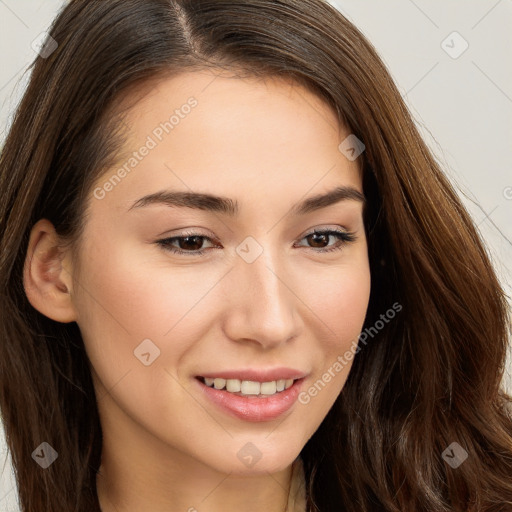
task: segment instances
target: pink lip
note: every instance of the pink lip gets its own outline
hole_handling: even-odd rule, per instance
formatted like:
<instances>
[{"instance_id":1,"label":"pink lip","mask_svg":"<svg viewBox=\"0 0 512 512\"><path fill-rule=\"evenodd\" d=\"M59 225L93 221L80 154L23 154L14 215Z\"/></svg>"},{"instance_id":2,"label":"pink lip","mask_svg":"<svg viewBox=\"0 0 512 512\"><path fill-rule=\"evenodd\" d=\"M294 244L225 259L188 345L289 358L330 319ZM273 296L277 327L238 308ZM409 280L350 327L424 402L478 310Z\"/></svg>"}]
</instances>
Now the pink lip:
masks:
<instances>
[{"instance_id":1,"label":"pink lip","mask_svg":"<svg viewBox=\"0 0 512 512\"><path fill-rule=\"evenodd\" d=\"M291 408L296 402L301 389L304 378L295 381L291 387L268 397L250 396L240 396L226 391L212 388L203 383L198 377L195 380L203 393L215 404L229 414L240 419L248 421L257 422L269 421L275 419L283 414ZM261 380L261 382L266 382L278 379L265 377L266 380ZM258 381L261 379L252 379Z\"/></svg>"},{"instance_id":2,"label":"pink lip","mask_svg":"<svg viewBox=\"0 0 512 512\"><path fill-rule=\"evenodd\" d=\"M303 379L307 374L295 369L283 367L270 369L266 370L247 369L245 370L220 370L215 372L203 373L199 377L217 378L247 380L251 381L264 382L276 381L282 379Z\"/></svg>"}]
</instances>

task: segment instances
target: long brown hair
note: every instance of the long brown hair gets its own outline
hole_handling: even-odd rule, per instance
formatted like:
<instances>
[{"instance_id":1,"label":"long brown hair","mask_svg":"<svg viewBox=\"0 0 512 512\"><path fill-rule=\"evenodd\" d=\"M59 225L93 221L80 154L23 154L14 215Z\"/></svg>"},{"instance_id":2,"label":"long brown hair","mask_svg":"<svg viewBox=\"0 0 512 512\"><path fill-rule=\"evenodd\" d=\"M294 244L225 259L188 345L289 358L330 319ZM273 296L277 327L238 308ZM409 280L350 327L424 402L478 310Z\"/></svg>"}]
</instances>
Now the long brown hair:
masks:
<instances>
[{"instance_id":1,"label":"long brown hair","mask_svg":"<svg viewBox=\"0 0 512 512\"><path fill-rule=\"evenodd\" d=\"M472 220L418 132L400 94L373 46L343 15L322 0L74 0L63 8L49 32L59 46L50 54L36 58L28 88L17 111L0 158L0 284L0 406L24 512L99 512L95 478L100 464L102 436L89 364L77 324L55 322L36 311L28 301L21 282L30 231L37 219L48 218L64 241L77 244L85 221L85 206L92 182L110 166L122 141L122 117L113 115L119 98L154 79L191 69L224 68L254 76L283 76L309 88L330 105L340 120L362 143L363 188L369 204L365 214L372 284L364 331L372 334L357 353L346 384L326 418L301 451L306 476L308 509L315 512L424 511L501 511L512 506L512 430L511 399L501 387L510 328L506 298ZM57 450L58 460L43 471L30 455L44 441ZM370 330L394 303L402 310L381 328ZM447 462L446 449L468 455L457 468Z\"/></svg>"}]
</instances>

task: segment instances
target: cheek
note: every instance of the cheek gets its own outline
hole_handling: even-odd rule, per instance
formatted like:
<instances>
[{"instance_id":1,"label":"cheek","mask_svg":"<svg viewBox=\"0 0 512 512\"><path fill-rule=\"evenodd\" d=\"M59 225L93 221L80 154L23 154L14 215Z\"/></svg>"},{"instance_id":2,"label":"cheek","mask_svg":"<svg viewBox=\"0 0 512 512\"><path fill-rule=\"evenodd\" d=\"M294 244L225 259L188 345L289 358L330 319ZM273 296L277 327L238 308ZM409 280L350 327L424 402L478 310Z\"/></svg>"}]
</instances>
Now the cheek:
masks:
<instances>
[{"instance_id":1,"label":"cheek","mask_svg":"<svg viewBox=\"0 0 512 512\"><path fill-rule=\"evenodd\" d=\"M359 337L363 327L369 301L371 281L369 267L363 258L360 264L341 269L337 272L330 271L330 276L323 279L317 275L316 282L320 287L312 298L311 308L318 316L315 326L317 333L323 333L322 337L317 337L318 351L319 358L317 362L315 376L304 387L298 401L307 406L313 417L321 417L325 416L343 388L350 372L357 350Z\"/></svg>"},{"instance_id":2,"label":"cheek","mask_svg":"<svg viewBox=\"0 0 512 512\"><path fill-rule=\"evenodd\" d=\"M343 374L345 381L351 368L366 314L369 300L371 283L370 273L368 265L364 265L343 278L339 288L337 300L334 298L331 304L330 316L334 321L333 329L338 335L338 340L333 346L329 347L329 358L327 362L328 368L332 368L334 361L341 362L343 369L336 365L335 371ZM338 308L333 308L336 302Z\"/></svg>"},{"instance_id":3,"label":"cheek","mask_svg":"<svg viewBox=\"0 0 512 512\"><path fill-rule=\"evenodd\" d=\"M197 267L173 264L157 253L158 257L149 262L147 248L143 250L118 240L108 245L92 244L83 253L90 255L83 263L74 301L79 313L78 321L89 359L105 386L113 386L127 371L145 369L134 353L141 346L148 346L157 357L152 367L178 367L179 362L193 346L193 341L203 337L204 326L212 316L212 309L216 303L208 294L222 278L223 272L203 272ZM146 339L152 340L150 344L140 345Z\"/></svg>"},{"instance_id":4,"label":"cheek","mask_svg":"<svg viewBox=\"0 0 512 512\"><path fill-rule=\"evenodd\" d=\"M89 360L94 371L98 399L113 397L123 410L135 418L146 418L148 426L172 414L172 408L187 408L186 397L179 383L167 373L166 368L174 374L181 360L193 345L191 341L198 339L200 326L197 322L202 314L194 308L204 294L207 283L203 280L190 280L191 270L178 272L170 267L144 261L145 256L120 242L98 251L85 252L91 256L83 263L79 286L76 300L79 317L78 322Z\"/></svg>"},{"instance_id":5,"label":"cheek","mask_svg":"<svg viewBox=\"0 0 512 512\"><path fill-rule=\"evenodd\" d=\"M101 327L102 331L107 327L132 335L135 340L141 337L162 337L167 333L192 309L198 304L205 293L215 282L215 276L198 278L197 273L190 268L174 266L163 258L149 262L144 252L120 241L101 251L95 251L83 266L81 281L87 283L79 297L78 309L88 315L86 323L85 316L81 315L83 323L94 324L96 318L101 318Z\"/></svg>"},{"instance_id":6,"label":"cheek","mask_svg":"<svg viewBox=\"0 0 512 512\"><path fill-rule=\"evenodd\" d=\"M318 321L323 325L318 332L324 332L329 335L326 348L330 350L343 348L346 343L358 338L364 322L370 295L371 279L368 259L361 258L335 268L327 268L305 274L311 276L303 285L303 296L308 298L307 304L318 316Z\"/></svg>"},{"instance_id":7,"label":"cheek","mask_svg":"<svg viewBox=\"0 0 512 512\"><path fill-rule=\"evenodd\" d=\"M328 292L325 302L325 310L328 318L332 324L332 328L339 337L340 340L347 341L347 337L353 338L358 336L363 325L367 309L370 292L370 276L369 271L365 268L359 268L345 274L336 284L332 284Z\"/></svg>"}]
</instances>

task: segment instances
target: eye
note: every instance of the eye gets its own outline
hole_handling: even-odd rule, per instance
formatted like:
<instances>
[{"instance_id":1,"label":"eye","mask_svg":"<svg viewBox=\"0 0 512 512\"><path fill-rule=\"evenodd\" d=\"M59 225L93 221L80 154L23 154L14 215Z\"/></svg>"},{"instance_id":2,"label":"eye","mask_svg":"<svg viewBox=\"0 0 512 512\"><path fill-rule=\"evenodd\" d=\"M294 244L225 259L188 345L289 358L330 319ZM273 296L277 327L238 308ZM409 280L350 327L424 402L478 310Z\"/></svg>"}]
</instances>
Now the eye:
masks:
<instances>
[{"instance_id":1,"label":"eye","mask_svg":"<svg viewBox=\"0 0 512 512\"><path fill-rule=\"evenodd\" d=\"M312 247L318 252L329 252L342 249L347 244L356 240L357 238L355 234L356 233L338 230L316 230L304 237L304 239L308 239L310 243L323 245L324 241L328 243L330 237L335 237L338 239L338 243L327 248L321 247L320 248Z\"/></svg>"},{"instance_id":2,"label":"eye","mask_svg":"<svg viewBox=\"0 0 512 512\"><path fill-rule=\"evenodd\" d=\"M199 256L204 254L208 248L204 248L203 240L212 241L210 237L194 232L186 232L181 235L160 240L156 242L159 246L172 253L191 256ZM355 233L344 231L343 230L316 230L304 236L302 240L306 239L315 246L306 248L311 249L315 252L329 252L342 249L347 244L357 239ZM330 237L335 237L339 241L334 245L325 247L324 243L329 243ZM173 244L178 243L178 248Z\"/></svg>"},{"instance_id":3,"label":"eye","mask_svg":"<svg viewBox=\"0 0 512 512\"><path fill-rule=\"evenodd\" d=\"M181 235L157 241L156 243L164 249L177 254L194 255L201 255L207 250L203 248L203 240L212 240L208 237L194 232L186 232ZM177 248L172 244L178 241L179 248Z\"/></svg>"}]
</instances>

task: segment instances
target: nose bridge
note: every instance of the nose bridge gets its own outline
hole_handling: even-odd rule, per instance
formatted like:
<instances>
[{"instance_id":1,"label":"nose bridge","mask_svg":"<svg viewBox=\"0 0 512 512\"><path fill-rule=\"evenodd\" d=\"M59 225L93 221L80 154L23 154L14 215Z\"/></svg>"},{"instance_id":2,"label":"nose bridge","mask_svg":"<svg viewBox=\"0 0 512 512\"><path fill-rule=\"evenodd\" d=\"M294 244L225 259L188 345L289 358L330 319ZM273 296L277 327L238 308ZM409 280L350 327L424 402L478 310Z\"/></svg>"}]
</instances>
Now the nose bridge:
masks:
<instances>
[{"instance_id":1,"label":"nose bridge","mask_svg":"<svg viewBox=\"0 0 512 512\"><path fill-rule=\"evenodd\" d=\"M279 256L278 251L270 249L270 243L258 243L260 250L250 239L245 246L243 242L237 249L238 255L234 263L235 267L232 277L234 283L226 327L228 335L233 339L253 339L261 344L270 345L284 342L296 334L296 316L294 312L294 295L288 287L287 278L288 274L284 269L283 258ZM251 251L258 251L259 255L254 252L251 257L247 256ZM256 255L255 259L251 260Z\"/></svg>"}]
</instances>

